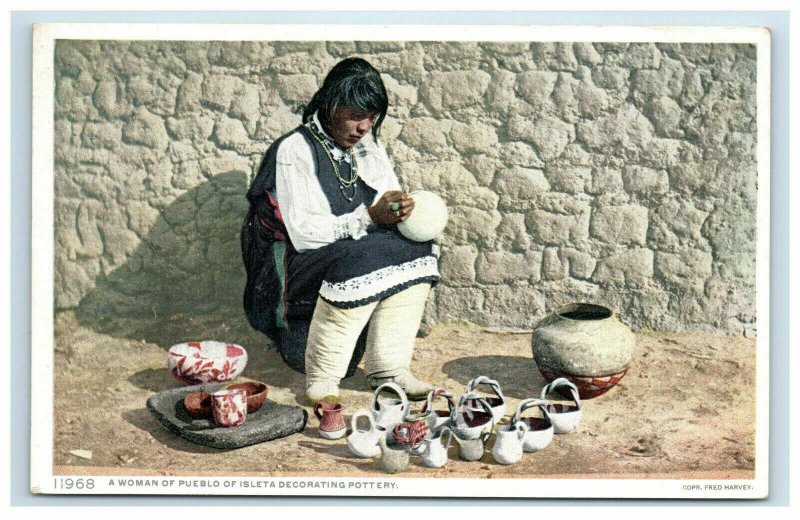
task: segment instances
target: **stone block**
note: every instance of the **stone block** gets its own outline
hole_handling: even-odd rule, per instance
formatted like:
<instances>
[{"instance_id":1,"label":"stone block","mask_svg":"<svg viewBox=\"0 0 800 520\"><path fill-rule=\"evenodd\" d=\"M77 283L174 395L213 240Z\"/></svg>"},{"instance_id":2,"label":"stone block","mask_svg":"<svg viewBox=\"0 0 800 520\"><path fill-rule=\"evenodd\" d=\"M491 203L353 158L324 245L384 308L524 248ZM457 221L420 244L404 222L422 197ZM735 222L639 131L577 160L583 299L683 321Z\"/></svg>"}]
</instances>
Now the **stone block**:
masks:
<instances>
[{"instance_id":1,"label":"stone block","mask_svg":"<svg viewBox=\"0 0 800 520\"><path fill-rule=\"evenodd\" d=\"M755 216L756 212L756 205L755 200L739 200L734 198L720 204L710 212L700 227L701 232L711 245L718 268L720 277L724 280L735 280L755 286L755 278L757 233ZM699 220L699 213L690 229L694 231Z\"/></svg>"},{"instance_id":2,"label":"stone block","mask_svg":"<svg viewBox=\"0 0 800 520\"><path fill-rule=\"evenodd\" d=\"M389 74L381 74L382 78L386 87L389 100L389 106L395 109L402 108L409 110L417 104L418 100L418 96L417 87L412 85L402 84Z\"/></svg>"},{"instance_id":3,"label":"stone block","mask_svg":"<svg viewBox=\"0 0 800 520\"><path fill-rule=\"evenodd\" d=\"M531 329L545 313L546 300L544 296L538 289L528 286L516 286L501 285L488 287L484 291L485 295L484 304L485 312L492 325L527 329Z\"/></svg>"},{"instance_id":4,"label":"stone block","mask_svg":"<svg viewBox=\"0 0 800 520\"><path fill-rule=\"evenodd\" d=\"M576 57L579 62L588 65L597 65L603 62L603 56L599 53L597 51L592 44L588 42L577 42L573 44L573 50Z\"/></svg>"},{"instance_id":5,"label":"stone block","mask_svg":"<svg viewBox=\"0 0 800 520\"><path fill-rule=\"evenodd\" d=\"M531 238L525 226L525 215L521 213L515 213L503 212L502 219L497 229L497 245L504 250L521 251L525 251L529 249L531 244Z\"/></svg>"},{"instance_id":6,"label":"stone block","mask_svg":"<svg viewBox=\"0 0 800 520\"><path fill-rule=\"evenodd\" d=\"M577 139L589 149L607 153L609 149L620 147L628 149L645 148L653 136L653 126L648 119L633 106L627 105L613 113L603 117L577 125Z\"/></svg>"},{"instance_id":7,"label":"stone block","mask_svg":"<svg viewBox=\"0 0 800 520\"><path fill-rule=\"evenodd\" d=\"M498 170L502 168L503 163L496 158L481 154L472 155L465 160L465 165L473 174L478 183L484 186L488 186L492 184L494 178Z\"/></svg>"},{"instance_id":8,"label":"stone block","mask_svg":"<svg viewBox=\"0 0 800 520\"><path fill-rule=\"evenodd\" d=\"M167 118L166 123L166 127L169 133L173 138L178 140L199 141L209 140L213 132L215 123L212 118L204 115L198 115L196 116L186 116L175 118Z\"/></svg>"},{"instance_id":9,"label":"stone block","mask_svg":"<svg viewBox=\"0 0 800 520\"><path fill-rule=\"evenodd\" d=\"M411 118L403 126L399 138L405 143L421 152L435 154L439 154L448 149L447 133L450 125L433 118Z\"/></svg>"},{"instance_id":10,"label":"stone block","mask_svg":"<svg viewBox=\"0 0 800 520\"><path fill-rule=\"evenodd\" d=\"M683 87L684 70L679 61L663 58L658 70L636 70L633 74L632 87L634 99L641 103L649 99L665 96L676 98L681 94Z\"/></svg>"},{"instance_id":11,"label":"stone block","mask_svg":"<svg viewBox=\"0 0 800 520\"><path fill-rule=\"evenodd\" d=\"M189 72L186 77L178 88L178 92L175 102L175 114L184 114L190 112L198 112L202 106L200 101L203 95L203 75L192 72Z\"/></svg>"},{"instance_id":12,"label":"stone block","mask_svg":"<svg viewBox=\"0 0 800 520\"><path fill-rule=\"evenodd\" d=\"M708 212L697 209L691 200L677 197L671 197L663 200L655 207L650 216L650 224L648 234L649 242L661 251L674 251L679 246L686 244L701 244L705 242L702 236L701 229L708 216Z\"/></svg>"},{"instance_id":13,"label":"stone block","mask_svg":"<svg viewBox=\"0 0 800 520\"><path fill-rule=\"evenodd\" d=\"M684 111L676 101L671 98L662 95L661 97L650 100L644 105L644 113L653 124L656 135L660 137L665 137L669 138L682 137L684 133L680 125Z\"/></svg>"},{"instance_id":14,"label":"stone block","mask_svg":"<svg viewBox=\"0 0 800 520\"><path fill-rule=\"evenodd\" d=\"M623 54L620 63L629 68L636 69L658 69L661 62L661 53L653 42L643 43L637 43L635 42L630 44Z\"/></svg>"},{"instance_id":15,"label":"stone block","mask_svg":"<svg viewBox=\"0 0 800 520\"><path fill-rule=\"evenodd\" d=\"M561 280L566 276L565 267L566 267L560 256L557 248L549 247L544 250L542 254L541 276L543 280L550 281Z\"/></svg>"},{"instance_id":16,"label":"stone block","mask_svg":"<svg viewBox=\"0 0 800 520\"><path fill-rule=\"evenodd\" d=\"M492 71L491 81L486 93L486 105L488 109L496 111L501 115L505 115L510 109L516 100L515 92L516 76L513 72L501 69Z\"/></svg>"},{"instance_id":17,"label":"stone block","mask_svg":"<svg viewBox=\"0 0 800 520\"><path fill-rule=\"evenodd\" d=\"M486 210L492 210L497 209L499 200L499 195L488 188L480 186L467 186L458 190L445 193L443 195L448 206L454 205L465 206Z\"/></svg>"},{"instance_id":18,"label":"stone block","mask_svg":"<svg viewBox=\"0 0 800 520\"><path fill-rule=\"evenodd\" d=\"M550 190L550 186L542 170L518 167L501 170L496 174L492 184L492 189L496 191L501 197L513 199L526 200L533 198L536 194Z\"/></svg>"},{"instance_id":19,"label":"stone block","mask_svg":"<svg viewBox=\"0 0 800 520\"><path fill-rule=\"evenodd\" d=\"M592 168L584 166L574 166L557 165L546 169L546 176L550 183L553 190L575 194L590 191L592 183Z\"/></svg>"},{"instance_id":20,"label":"stone block","mask_svg":"<svg viewBox=\"0 0 800 520\"><path fill-rule=\"evenodd\" d=\"M535 42L531 44L531 51L534 61L544 65L552 70L571 71L576 71L578 64L571 43L559 42Z\"/></svg>"},{"instance_id":21,"label":"stone block","mask_svg":"<svg viewBox=\"0 0 800 520\"><path fill-rule=\"evenodd\" d=\"M571 243L577 241L584 241L588 239L589 217L588 210L581 214L572 214L554 213L543 210L533 210L526 216L526 224L531 231L535 241L540 244L558 245Z\"/></svg>"},{"instance_id":22,"label":"stone block","mask_svg":"<svg viewBox=\"0 0 800 520\"><path fill-rule=\"evenodd\" d=\"M253 122L258 120L261 115L261 101L259 89L255 84L244 83L241 91L231 102L230 114L234 117L246 121Z\"/></svg>"},{"instance_id":23,"label":"stone block","mask_svg":"<svg viewBox=\"0 0 800 520\"><path fill-rule=\"evenodd\" d=\"M561 155L567 145L575 139L575 130L573 125L566 123L559 119L551 116L543 116L536 119L532 119L520 116L513 116L508 122L508 134L511 139L533 143L539 157L545 161L551 160Z\"/></svg>"},{"instance_id":24,"label":"stone block","mask_svg":"<svg viewBox=\"0 0 800 520\"><path fill-rule=\"evenodd\" d=\"M497 155L499 144L497 134L493 127L477 122L469 124L454 122L450 132L450 136L454 147L462 154L481 153L492 155Z\"/></svg>"},{"instance_id":25,"label":"stone block","mask_svg":"<svg viewBox=\"0 0 800 520\"><path fill-rule=\"evenodd\" d=\"M117 124L109 122L87 122L83 128L81 135L81 139L83 146L90 148L103 148L111 150L118 148L121 140L121 126Z\"/></svg>"},{"instance_id":26,"label":"stone block","mask_svg":"<svg viewBox=\"0 0 800 520\"><path fill-rule=\"evenodd\" d=\"M666 170L657 170L643 166L637 165L626 165L622 173L622 178L624 181L625 189L630 192L643 195L656 195L666 193L669 189L669 176Z\"/></svg>"},{"instance_id":27,"label":"stone block","mask_svg":"<svg viewBox=\"0 0 800 520\"><path fill-rule=\"evenodd\" d=\"M163 120L159 117L151 113L143 107L139 107L136 111L135 115L122 127L122 141L126 143L142 145L155 151L165 151L169 142L169 138Z\"/></svg>"},{"instance_id":28,"label":"stone block","mask_svg":"<svg viewBox=\"0 0 800 520\"><path fill-rule=\"evenodd\" d=\"M494 240L496 234L495 231L502 219L501 214L496 210L483 210L469 207L459 206L449 208L450 216L446 227L444 233L456 241L463 243L474 243L479 242L479 246L488 241Z\"/></svg>"},{"instance_id":29,"label":"stone block","mask_svg":"<svg viewBox=\"0 0 800 520\"><path fill-rule=\"evenodd\" d=\"M483 98L488 88L491 77L488 73L478 70L468 71L436 72L430 73L428 82L423 88L423 98L433 111L456 110L483 104Z\"/></svg>"},{"instance_id":30,"label":"stone block","mask_svg":"<svg viewBox=\"0 0 800 520\"><path fill-rule=\"evenodd\" d=\"M625 68L613 65L595 67L592 71L592 79L594 84L599 87L609 90L616 91L627 90L629 79L629 71Z\"/></svg>"},{"instance_id":31,"label":"stone block","mask_svg":"<svg viewBox=\"0 0 800 520\"><path fill-rule=\"evenodd\" d=\"M611 256L598 260L597 267L592 277L592 281L604 285L626 286L636 288L643 288L652 280L654 272L653 267L654 255L653 251L643 248L633 248Z\"/></svg>"},{"instance_id":32,"label":"stone block","mask_svg":"<svg viewBox=\"0 0 800 520\"><path fill-rule=\"evenodd\" d=\"M173 163L179 163L187 161L199 159L200 155L197 149L188 141L173 141L168 145L167 154Z\"/></svg>"},{"instance_id":33,"label":"stone block","mask_svg":"<svg viewBox=\"0 0 800 520\"><path fill-rule=\"evenodd\" d=\"M618 168L610 167L600 167L592 169L591 185L587 190L587 192L595 195L620 193L624 191L623 178L622 173Z\"/></svg>"},{"instance_id":34,"label":"stone block","mask_svg":"<svg viewBox=\"0 0 800 520\"><path fill-rule=\"evenodd\" d=\"M486 316L484 310L484 305L485 297L482 291L477 288L466 288L450 287L444 282L437 286L436 292L438 318L442 321L465 320L473 321L478 323L484 321Z\"/></svg>"},{"instance_id":35,"label":"stone block","mask_svg":"<svg viewBox=\"0 0 800 520\"><path fill-rule=\"evenodd\" d=\"M517 74L516 79L515 91L518 96L528 102L534 107L543 107L550 103L550 97L553 93L554 88L559 76L558 72L542 71L530 71Z\"/></svg>"},{"instance_id":36,"label":"stone block","mask_svg":"<svg viewBox=\"0 0 800 520\"><path fill-rule=\"evenodd\" d=\"M506 142L501 144L500 154L500 158L505 164L522 167L539 169L544 167L544 162L538 156L532 146L523 142L513 141L515 142Z\"/></svg>"},{"instance_id":37,"label":"stone block","mask_svg":"<svg viewBox=\"0 0 800 520\"><path fill-rule=\"evenodd\" d=\"M93 98L94 104L103 116L110 118L121 118L126 117L132 114L134 109L132 103L125 97L124 90L124 84L116 80L101 80L97 85Z\"/></svg>"},{"instance_id":38,"label":"stone block","mask_svg":"<svg viewBox=\"0 0 800 520\"><path fill-rule=\"evenodd\" d=\"M228 111L235 96L242 90L244 83L240 78L233 76L218 74L205 76L201 86L201 103L214 110L221 111L224 113Z\"/></svg>"},{"instance_id":39,"label":"stone block","mask_svg":"<svg viewBox=\"0 0 800 520\"><path fill-rule=\"evenodd\" d=\"M450 286L458 286L471 285L475 283L476 273L475 263L478 255L478 251L476 247L471 245L456 246L443 250L440 261L440 271L443 282Z\"/></svg>"},{"instance_id":40,"label":"stone block","mask_svg":"<svg viewBox=\"0 0 800 520\"><path fill-rule=\"evenodd\" d=\"M645 245L647 240L648 218L648 208L636 205L626 205L622 206L609 206L597 208L593 213L591 221L590 232L592 236L608 244L625 245Z\"/></svg>"},{"instance_id":41,"label":"stone block","mask_svg":"<svg viewBox=\"0 0 800 520\"><path fill-rule=\"evenodd\" d=\"M568 266L568 271L571 276L578 279L589 280L594 272L597 262L593 256L585 252L570 248L567 248L560 251L560 257L564 259Z\"/></svg>"},{"instance_id":42,"label":"stone block","mask_svg":"<svg viewBox=\"0 0 800 520\"><path fill-rule=\"evenodd\" d=\"M227 149L238 149L250 142L249 136L241 121L236 119L229 118L222 115L215 125L212 137L215 143L222 148Z\"/></svg>"},{"instance_id":43,"label":"stone block","mask_svg":"<svg viewBox=\"0 0 800 520\"><path fill-rule=\"evenodd\" d=\"M308 103L321 85L318 82L316 75L310 74L291 74L287 75L279 75L276 79L276 86L279 94L282 99L290 103Z\"/></svg>"},{"instance_id":44,"label":"stone block","mask_svg":"<svg viewBox=\"0 0 800 520\"><path fill-rule=\"evenodd\" d=\"M684 249L676 253L656 252L654 258L654 274L657 280L665 284L666 288L681 291L703 292L705 281L712 275L712 256L709 252L692 249Z\"/></svg>"},{"instance_id":45,"label":"stone block","mask_svg":"<svg viewBox=\"0 0 800 520\"><path fill-rule=\"evenodd\" d=\"M530 278L538 279L542 260L541 253L534 251L523 253L513 253L502 251L488 251L482 253L478 258L476 266L477 281L482 283L493 284L524 281Z\"/></svg>"}]
</instances>

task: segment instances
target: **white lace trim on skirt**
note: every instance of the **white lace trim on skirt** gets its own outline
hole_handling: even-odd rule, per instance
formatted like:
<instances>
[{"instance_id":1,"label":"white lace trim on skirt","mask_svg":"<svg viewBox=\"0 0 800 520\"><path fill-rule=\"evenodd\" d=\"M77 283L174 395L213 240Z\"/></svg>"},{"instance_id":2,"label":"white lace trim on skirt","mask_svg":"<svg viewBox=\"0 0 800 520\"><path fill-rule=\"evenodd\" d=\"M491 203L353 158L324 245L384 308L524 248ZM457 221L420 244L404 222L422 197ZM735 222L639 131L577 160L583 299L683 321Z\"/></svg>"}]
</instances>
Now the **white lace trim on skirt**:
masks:
<instances>
[{"instance_id":1,"label":"white lace trim on skirt","mask_svg":"<svg viewBox=\"0 0 800 520\"><path fill-rule=\"evenodd\" d=\"M350 302L364 300L387 291L394 287L413 280L431 276L439 276L437 259L433 256L426 256L402 264L389 266L358 277L353 278L342 282L334 283L323 281L319 294L325 299L332 302Z\"/></svg>"}]
</instances>

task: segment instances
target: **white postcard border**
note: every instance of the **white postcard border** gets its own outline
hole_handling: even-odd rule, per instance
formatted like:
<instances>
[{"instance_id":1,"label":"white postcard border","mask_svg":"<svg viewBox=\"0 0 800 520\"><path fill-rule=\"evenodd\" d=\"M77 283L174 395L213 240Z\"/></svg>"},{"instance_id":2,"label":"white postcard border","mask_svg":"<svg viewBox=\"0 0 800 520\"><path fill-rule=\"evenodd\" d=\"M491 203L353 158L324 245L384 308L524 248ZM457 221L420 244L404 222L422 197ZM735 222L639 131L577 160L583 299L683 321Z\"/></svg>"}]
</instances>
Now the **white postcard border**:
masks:
<instances>
[{"instance_id":1,"label":"white postcard border","mask_svg":"<svg viewBox=\"0 0 800 520\"><path fill-rule=\"evenodd\" d=\"M770 31L759 27L556 26L510 25L343 25L158 24L55 24L34 24L33 41L33 76L32 159L33 179L32 250L31 337L32 347L31 436L31 490L35 493L74 494L295 495L340 496L561 497L732 499L737 498L765 498L768 493L769 437L770 164ZM751 480L561 479L441 479L384 477L374 479L261 477L53 476L53 402L54 290L53 151L54 47L56 39L282 41L335 40L351 41L357 31L361 40L386 41L428 41L433 33L436 41L603 41L715 43L750 43L757 46L757 75L758 167L756 296L758 329L757 333L755 478ZM137 480L187 480L186 489L150 483L136 486ZM300 488L298 482L342 483L346 488L345 494L340 487ZM381 489L350 485L355 482L392 482L398 485ZM108 485L110 480L125 479L133 481L133 486ZM267 482L266 487L242 487L245 481ZM92 489L85 488L91 479ZM73 482L65 489L67 479Z\"/></svg>"}]
</instances>

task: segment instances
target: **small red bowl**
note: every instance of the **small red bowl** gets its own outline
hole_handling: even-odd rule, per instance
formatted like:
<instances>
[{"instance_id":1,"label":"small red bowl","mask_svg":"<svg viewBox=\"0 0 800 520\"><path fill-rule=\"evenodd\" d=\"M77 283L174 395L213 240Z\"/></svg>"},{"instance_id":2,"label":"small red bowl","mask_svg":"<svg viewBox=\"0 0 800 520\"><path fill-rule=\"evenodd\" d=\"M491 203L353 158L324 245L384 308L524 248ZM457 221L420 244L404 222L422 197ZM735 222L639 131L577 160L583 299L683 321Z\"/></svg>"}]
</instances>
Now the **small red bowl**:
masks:
<instances>
[{"instance_id":1,"label":"small red bowl","mask_svg":"<svg viewBox=\"0 0 800 520\"><path fill-rule=\"evenodd\" d=\"M187 395L183 401L184 406L188 414L192 417L197 419L210 418L212 415L211 394L203 392L195 392Z\"/></svg>"},{"instance_id":2,"label":"small red bowl","mask_svg":"<svg viewBox=\"0 0 800 520\"><path fill-rule=\"evenodd\" d=\"M247 413L250 414L254 413L262 407L266 399L268 392L268 386L263 383L255 381L248 382L244 382L226 385L225 389L230 390L237 389L241 389L245 390L247 397Z\"/></svg>"}]
</instances>

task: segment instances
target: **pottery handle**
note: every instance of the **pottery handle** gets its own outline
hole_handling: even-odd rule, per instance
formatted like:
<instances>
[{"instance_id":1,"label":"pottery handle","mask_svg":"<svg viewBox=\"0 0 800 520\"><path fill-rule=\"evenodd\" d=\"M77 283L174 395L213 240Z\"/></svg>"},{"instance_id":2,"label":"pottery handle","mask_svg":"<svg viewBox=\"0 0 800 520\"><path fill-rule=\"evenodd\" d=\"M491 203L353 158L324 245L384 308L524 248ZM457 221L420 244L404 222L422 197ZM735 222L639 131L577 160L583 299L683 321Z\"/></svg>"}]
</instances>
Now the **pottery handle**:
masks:
<instances>
[{"instance_id":1,"label":"pottery handle","mask_svg":"<svg viewBox=\"0 0 800 520\"><path fill-rule=\"evenodd\" d=\"M373 414L370 410L364 409L359 409L352 415L351 420L351 429L354 434L357 430L357 422L358 418L362 416L366 416L370 424L369 432L375 429L375 426Z\"/></svg>"},{"instance_id":2,"label":"pottery handle","mask_svg":"<svg viewBox=\"0 0 800 520\"><path fill-rule=\"evenodd\" d=\"M499 384L496 380L491 379L486 376L480 376L468 382L467 388L467 392L472 392L479 386L484 384L490 387L495 393L504 403L505 397Z\"/></svg>"},{"instance_id":3,"label":"pottery handle","mask_svg":"<svg viewBox=\"0 0 800 520\"><path fill-rule=\"evenodd\" d=\"M448 407L451 412L455 404L455 403L451 392L443 388L437 388L429 393L427 398L425 402L421 405L420 410L421 414L425 412L430 408L433 412L433 400L437 397L445 397L448 402Z\"/></svg>"},{"instance_id":4,"label":"pottery handle","mask_svg":"<svg viewBox=\"0 0 800 520\"><path fill-rule=\"evenodd\" d=\"M517 421L519 422L514 423L513 422L514 426L518 433L518 440L522 440L529 431L529 426L528 428L527 424L522 421Z\"/></svg>"},{"instance_id":5,"label":"pottery handle","mask_svg":"<svg viewBox=\"0 0 800 520\"><path fill-rule=\"evenodd\" d=\"M321 420L323 416L320 412L319 410L323 407L323 401L319 401L314 405L313 409L314 415L320 420Z\"/></svg>"},{"instance_id":6,"label":"pottery handle","mask_svg":"<svg viewBox=\"0 0 800 520\"><path fill-rule=\"evenodd\" d=\"M532 396L531 398L520 401L517 407L517 411L511 417L511 422L512 424L522 419L522 413L526 410L535 406L538 406L543 413L547 414L545 409L550 402L545 399L538 399Z\"/></svg>"},{"instance_id":7,"label":"pottery handle","mask_svg":"<svg viewBox=\"0 0 800 520\"><path fill-rule=\"evenodd\" d=\"M393 382L388 382L382 384L376 388L373 395L373 399L372 406L373 410L379 410L379 403L378 399L381 391L385 389L391 390L396 393L403 403L405 412L406 414L408 410L408 400L405 392L400 386Z\"/></svg>"},{"instance_id":8,"label":"pottery handle","mask_svg":"<svg viewBox=\"0 0 800 520\"><path fill-rule=\"evenodd\" d=\"M565 386L569 388L574 401L579 411L582 407L577 386L567 379L562 377L554 380L542 389L541 398L545 399L549 393L560 387Z\"/></svg>"}]
</instances>

